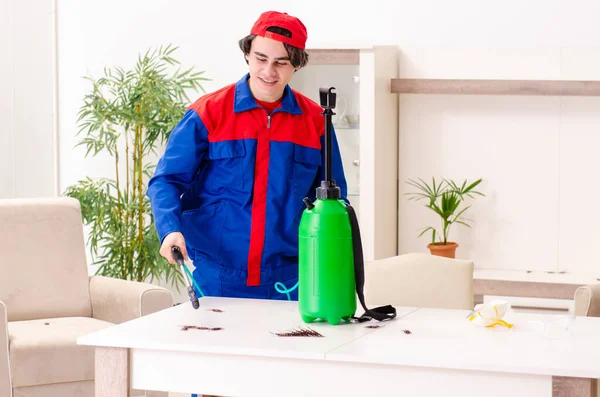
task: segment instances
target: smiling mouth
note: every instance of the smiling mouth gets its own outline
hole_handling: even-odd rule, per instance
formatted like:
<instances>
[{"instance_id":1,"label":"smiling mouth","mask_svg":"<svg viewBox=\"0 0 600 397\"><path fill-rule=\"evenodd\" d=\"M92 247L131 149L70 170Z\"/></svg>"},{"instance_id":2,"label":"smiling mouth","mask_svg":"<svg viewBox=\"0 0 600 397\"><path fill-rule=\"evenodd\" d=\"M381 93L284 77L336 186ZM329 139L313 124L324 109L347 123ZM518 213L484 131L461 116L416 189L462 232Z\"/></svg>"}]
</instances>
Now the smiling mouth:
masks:
<instances>
[{"instance_id":1,"label":"smiling mouth","mask_svg":"<svg viewBox=\"0 0 600 397\"><path fill-rule=\"evenodd\" d=\"M278 81L276 80L270 80L264 79L259 77L260 80L265 83L271 85L275 84Z\"/></svg>"}]
</instances>

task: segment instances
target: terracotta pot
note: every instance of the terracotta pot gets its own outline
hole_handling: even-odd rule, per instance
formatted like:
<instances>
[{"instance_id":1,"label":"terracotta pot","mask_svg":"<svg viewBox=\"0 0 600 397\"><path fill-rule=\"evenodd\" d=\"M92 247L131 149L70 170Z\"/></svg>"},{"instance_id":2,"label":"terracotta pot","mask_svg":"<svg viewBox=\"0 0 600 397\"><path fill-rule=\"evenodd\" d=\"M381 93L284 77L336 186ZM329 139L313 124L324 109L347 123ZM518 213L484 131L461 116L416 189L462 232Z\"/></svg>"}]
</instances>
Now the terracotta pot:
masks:
<instances>
[{"instance_id":1,"label":"terracotta pot","mask_svg":"<svg viewBox=\"0 0 600 397\"><path fill-rule=\"evenodd\" d=\"M456 249L459 245L454 242L448 242L447 244L437 243L432 244L428 244L427 249L428 247L432 255L440 256L450 258L455 258L455 253Z\"/></svg>"}]
</instances>

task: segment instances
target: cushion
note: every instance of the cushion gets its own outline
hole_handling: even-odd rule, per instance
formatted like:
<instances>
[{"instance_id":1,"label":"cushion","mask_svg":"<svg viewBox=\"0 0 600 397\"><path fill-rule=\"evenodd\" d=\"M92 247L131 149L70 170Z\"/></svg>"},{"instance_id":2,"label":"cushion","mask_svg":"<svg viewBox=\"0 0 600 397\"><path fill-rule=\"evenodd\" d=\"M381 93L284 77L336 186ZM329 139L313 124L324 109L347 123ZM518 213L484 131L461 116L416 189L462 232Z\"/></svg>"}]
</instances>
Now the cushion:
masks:
<instances>
[{"instance_id":1,"label":"cushion","mask_svg":"<svg viewBox=\"0 0 600 397\"><path fill-rule=\"evenodd\" d=\"M93 346L81 346L76 344L78 337L112 326L112 323L85 317L67 317L46 319L8 322L10 364L13 383L13 387L32 386L52 383L73 382L91 380L95 378L94 370L95 366Z\"/></svg>"},{"instance_id":2,"label":"cushion","mask_svg":"<svg viewBox=\"0 0 600 397\"><path fill-rule=\"evenodd\" d=\"M8 309L8 321L20 321L56 317L91 317L91 306L89 294L89 283L82 220L79 202L75 199L62 197L39 199L6 199L0 201L0 273L0 299Z\"/></svg>"}]
</instances>

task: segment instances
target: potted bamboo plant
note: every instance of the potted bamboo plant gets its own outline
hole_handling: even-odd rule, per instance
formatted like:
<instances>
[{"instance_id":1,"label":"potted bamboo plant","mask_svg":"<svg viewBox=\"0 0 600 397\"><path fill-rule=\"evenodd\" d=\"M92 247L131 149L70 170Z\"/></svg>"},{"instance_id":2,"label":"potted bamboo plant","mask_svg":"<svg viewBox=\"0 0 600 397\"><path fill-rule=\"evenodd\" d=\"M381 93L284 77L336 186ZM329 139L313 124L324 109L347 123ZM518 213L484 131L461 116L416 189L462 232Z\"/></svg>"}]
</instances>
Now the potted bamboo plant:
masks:
<instances>
[{"instance_id":1,"label":"potted bamboo plant","mask_svg":"<svg viewBox=\"0 0 600 397\"><path fill-rule=\"evenodd\" d=\"M485 196L484 194L474 189L483 181L479 179L474 182L470 183L465 179L460 186L452 180L443 178L438 184L433 177L431 185L419 178L418 180L410 179L406 182L418 190L415 192L406 193L410 200L418 201L422 200L426 201L425 207L434 212L440 217L441 225L441 233L433 226L426 227L420 232L419 237L430 231L431 233L431 243L427 245L432 255L455 258L455 254L458 243L451 241L447 241L452 225L459 224L470 227L468 219L464 218L464 214L471 207L463 205L467 197L473 199L477 196Z\"/></svg>"},{"instance_id":2,"label":"potted bamboo plant","mask_svg":"<svg viewBox=\"0 0 600 397\"><path fill-rule=\"evenodd\" d=\"M182 117L189 102L187 92L204 91L201 84L203 72L194 72L192 68L184 70L178 69L179 62L172 57L176 47L168 46L140 54L134 67L128 71L118 67L104 69L104 76L97 79L87 78L91 84L90 90L85 96L79 112L78 135L84 135L78 144L86 148L86 157L106 153L114 160L114 177L95 179L87 178L67 188L63 194L80 200L84 225L89 226L87 244L99 275L137 281L164 280L178 288L184 282L176 267L169 265L159 254L160 246L146 190L147 181L156 166L149 159L150 155L167 140L173 128Z\"/></svg>"}]
</instances>

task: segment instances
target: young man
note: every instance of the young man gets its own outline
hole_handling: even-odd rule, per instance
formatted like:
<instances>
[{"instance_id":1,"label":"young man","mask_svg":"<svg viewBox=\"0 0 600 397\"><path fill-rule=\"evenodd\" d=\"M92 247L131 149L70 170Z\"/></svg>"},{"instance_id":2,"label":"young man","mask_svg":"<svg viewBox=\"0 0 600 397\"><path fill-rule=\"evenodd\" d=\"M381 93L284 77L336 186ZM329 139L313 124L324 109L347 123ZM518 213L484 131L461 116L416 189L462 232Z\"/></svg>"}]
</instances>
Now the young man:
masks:
<instances>
[{"instance_id":1,"label":"young man","mask_svg":"<svg viewBox=\"0 0 600 397\"><path fill-rule=\"evenodd\" d=\"M288 86L295 72L307 64L308 56L304 50L308 32L300 20L288 14L270 11L262 14L251 29L250 35L240 40L239 44L249 68L249 73L236 83L202 97L189 107L183 118L171 133L166 149L149 184L148 192L161 244L160 253L172 264L171 246L178 246L186 258L191 258L195 264L194 278L204 294L214 296L287 299L273 288L275 283L282 282L289 288L295 285L298 279L298 226L304 206L303 197L314 200L316 188L324 178L321 151L324 146L324 120L320 106ZM345 199L347 190L338 146L334 135L332 147L332 173ZM293 300L298 299L296 289L291 295Z\"/></svg>"}]
</instances>

